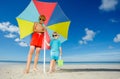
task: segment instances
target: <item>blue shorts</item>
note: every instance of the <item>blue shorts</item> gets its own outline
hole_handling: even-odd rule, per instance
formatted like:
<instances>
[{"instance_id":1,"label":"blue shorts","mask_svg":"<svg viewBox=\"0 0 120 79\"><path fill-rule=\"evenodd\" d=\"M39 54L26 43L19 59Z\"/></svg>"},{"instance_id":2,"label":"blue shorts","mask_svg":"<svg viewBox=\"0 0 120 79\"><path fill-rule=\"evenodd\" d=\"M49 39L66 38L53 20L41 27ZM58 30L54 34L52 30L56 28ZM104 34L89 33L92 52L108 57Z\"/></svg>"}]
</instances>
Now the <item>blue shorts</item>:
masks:
<instances>
[{"instance_id":1,"label":"blue shorts","mask_svg":"<svg viewBox=\"0 0 120 79\"><path fill-rule=\"evenodd\" d=\"M51 59L54 60L58 60L59 58L59 52L57 51L51 51Z\"/></svg>"}]
</instances>

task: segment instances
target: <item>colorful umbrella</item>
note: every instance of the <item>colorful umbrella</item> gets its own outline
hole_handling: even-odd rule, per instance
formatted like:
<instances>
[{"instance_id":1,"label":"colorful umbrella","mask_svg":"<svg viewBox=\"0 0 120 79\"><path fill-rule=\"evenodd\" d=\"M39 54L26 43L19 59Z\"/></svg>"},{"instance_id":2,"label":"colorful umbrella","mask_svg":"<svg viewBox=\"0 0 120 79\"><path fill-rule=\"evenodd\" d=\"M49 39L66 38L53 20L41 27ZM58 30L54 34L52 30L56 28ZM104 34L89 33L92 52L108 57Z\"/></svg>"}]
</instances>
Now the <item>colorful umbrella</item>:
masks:
<instances>
[{"instance_id":1,"label":"colorful umbrella","mask_svg":"<svg viewBox=\"0 0 120 79\"><path fill-rule=\"evenodd\" d=\"M58 38L62 41L60 42L65 42L63 41L67 40L68 36L68 31L70 23L69 19L67 18L58 4L59 3L53 2L52 3L46 2L41 2L37 0L32 0L26 9L16 18L20 29L20 39L21 39L26 42L29 43L30 41L31 35L33 32L33 26L34 22L38 22L38 17L43 14L44 16L45 14L47 21L46 19L45 24L47 27L47 32L45 34L45 38L48 42L50 38L49 37L50 34L51 36L54 31L58 33L60 36L60 38ZM44 73L45 71L45 51L44 53ZM45 50L45 43L43 44L44 46L44 52Z\"/></svg>"}]
</instances>

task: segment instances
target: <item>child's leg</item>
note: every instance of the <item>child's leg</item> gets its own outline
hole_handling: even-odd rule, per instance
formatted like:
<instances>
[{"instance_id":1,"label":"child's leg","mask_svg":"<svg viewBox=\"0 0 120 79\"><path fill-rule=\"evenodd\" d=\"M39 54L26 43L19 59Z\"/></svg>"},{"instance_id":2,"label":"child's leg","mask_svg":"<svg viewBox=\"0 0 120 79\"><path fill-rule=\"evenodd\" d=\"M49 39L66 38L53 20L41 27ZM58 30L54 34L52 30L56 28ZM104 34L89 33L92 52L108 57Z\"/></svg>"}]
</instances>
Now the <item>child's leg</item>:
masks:
<instances>
[{"instance_id":1,"label":"child's leg","mask_svg":"<svg viewBox=\"0 0 120 79\"><path fill-rule=\"evenodd\" d=\"M27 60L26 69L25 73L29 73L30 65L32 58L32 56L34 52L35 47L34 46L30 46L30 50L29 51Z\"/></svg>"},{"instance_id":2,"label":"child's leg","mask_svg":"<svg viewBox=\"0 0 120 79\"><path fill-rule=\"evenodd\" d=\"M56 60L54 60L53 69L54 72L56 69Z\"/></svg>"},{"instance_id":3,"label":"child's leg","mask_svg":"<svg viewBox=\"0 0 120 79\"><path fill-rule=\"evenodd\" d=\"M34 70L37 70L37 65L39 58L40 48L38 46L36 49L36 53L34 61Z\"/></svg>"},{"instance_id":4,"label":"child's leg","mask_svg":"<svg viewBox=\"0 0 120 79\"><path fill-rule=\"evenodd\" d=\"M54 71L53 70L54 60L51 60L50 63L50 67L49 71L50 73Z\"/></svg>"}]
</instances>

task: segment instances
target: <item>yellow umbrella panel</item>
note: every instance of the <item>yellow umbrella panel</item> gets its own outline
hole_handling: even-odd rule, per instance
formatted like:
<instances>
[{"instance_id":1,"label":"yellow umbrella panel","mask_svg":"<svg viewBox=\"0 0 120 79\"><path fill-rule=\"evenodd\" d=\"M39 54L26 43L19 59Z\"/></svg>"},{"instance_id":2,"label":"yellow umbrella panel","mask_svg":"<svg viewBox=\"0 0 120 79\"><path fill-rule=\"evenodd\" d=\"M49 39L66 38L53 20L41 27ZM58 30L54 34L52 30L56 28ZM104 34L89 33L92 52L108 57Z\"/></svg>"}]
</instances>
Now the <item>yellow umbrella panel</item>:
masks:
<instances>
[{"instance_id":1,"label":"yellow umbrella panel","mask_svg":"<svg viewBox=\"0 0 120 79\"><path fill-rule=\"evenodd\" d=\"M61 37L60 36L60 41L63 42L66 40L67 40L68 36L68 32L70 23L70 21L65 21L67 22L63 22L51 25L47 27L49 35L52 35L53 32L57 32Z\"/></svg>"},{"instance_id":2,"label":"yellow umbrella panel","mask_svg":"<svg viewBox=\"0 0 120 79\"><path fill-rule=\"evenodd\" d=\"M29 21L23 20L19 18L17 18L17 20L20 30L20 39L22 39L27 36L31 34L32 32L33 34L33 27L34 23Z\"/></svg>"}]
</instances>

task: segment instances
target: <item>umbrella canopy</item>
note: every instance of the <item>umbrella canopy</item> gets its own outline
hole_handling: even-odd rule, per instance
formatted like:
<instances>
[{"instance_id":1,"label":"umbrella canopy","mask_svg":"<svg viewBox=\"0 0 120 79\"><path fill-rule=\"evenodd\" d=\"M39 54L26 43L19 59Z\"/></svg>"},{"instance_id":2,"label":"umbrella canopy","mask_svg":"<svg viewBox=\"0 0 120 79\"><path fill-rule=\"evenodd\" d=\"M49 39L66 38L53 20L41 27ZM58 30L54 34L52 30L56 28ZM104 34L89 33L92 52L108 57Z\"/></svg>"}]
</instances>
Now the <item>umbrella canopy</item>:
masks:
<instances>
[{"instance_id":1,"label":"umbrella canopy","mask_svg":"<svg viewBox=\"0 0 120 79\"><path fill-rule=\"evenodd\" d=\"M44 15L46 16L46 20L44 25L46 25L47 31L45 33L45 38L48 42L50 40L50 36L48 35L52 35L53 32L57 32L60 36L60 38L59 38L61 42L63 42L67 40L68 36L68 31L70 23L69 19L66 16L60 7L57 2L50 2L52 3L47 2L43 2L36 0L31 0L31 1L28 6L29 7L25 8L25 10L16 18L20 29L20 39L21 39L25 42L29 44L31 37L32 32L33 34L33 28L34 22L38 22L39 21L38 19L40 15ZM44 45L43 43L44 49L46 46L44 42L43 41ZM44 53L44 57L45 58L45 55ZM44 61L46 60L44 59ZM44 68L45 70L45 67Z\"/></svg>"},{"instance_id":2,"label":"umbrella canopy","mask_svg":"<svg viewBox=\"0 0 120 79\"><path fill-rule=\"evenodd\" d=\"M59 3L53 2L52 3L46 2L41 2L36 0L32 0L26 9L16 18L20 29L20 38L24 41L29 44L29 43L31 36L28 35L31 35L33 32L33 28L34 22L38 22L38 17L43 14L44 15L45 15L47 20L45 21L45 25L46 25L48 29L48 33L46 33L46 38L48 41L49 37L49 36L50 34L51 35L53 31L54 31L60 34L61 36L60 38L61 42L65 42L63 41L67 40L68 35L68 31L70 22L68 18L67 18L58 4ZM49 35L48 34L49 32Z\"/></svg>"}]
</instances>

